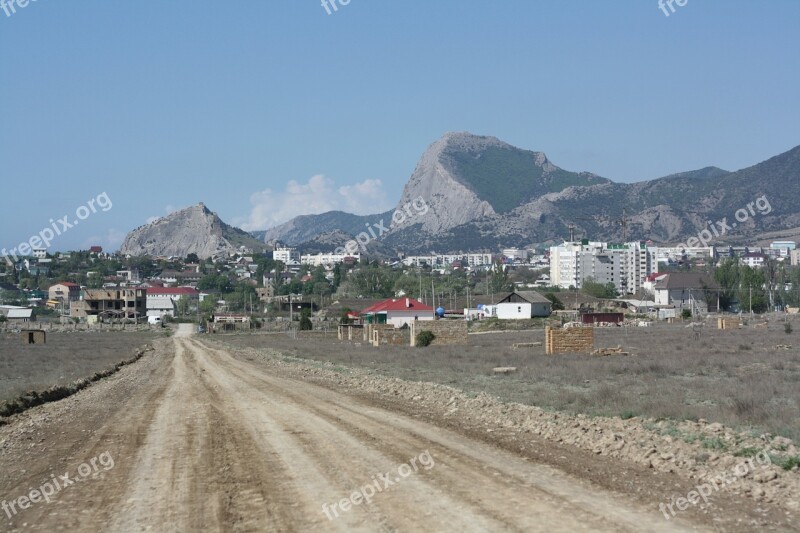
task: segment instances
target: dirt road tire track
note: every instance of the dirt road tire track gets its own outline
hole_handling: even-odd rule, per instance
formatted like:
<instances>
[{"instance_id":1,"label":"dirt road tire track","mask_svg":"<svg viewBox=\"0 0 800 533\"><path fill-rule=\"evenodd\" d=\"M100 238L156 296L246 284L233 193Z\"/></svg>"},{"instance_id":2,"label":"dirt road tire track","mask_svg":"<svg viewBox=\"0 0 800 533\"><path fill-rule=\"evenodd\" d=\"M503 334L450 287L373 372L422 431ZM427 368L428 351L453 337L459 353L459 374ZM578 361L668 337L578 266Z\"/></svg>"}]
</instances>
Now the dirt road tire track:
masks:
<instances>
[{"instance_id":1,"label":"dirt road tire track","mask_svg":"<svg viewBox=\"0 0 800 533\"><path fill-rule=\"evenodd\" d=\"M32 411L30 417L0 431L3 444L0 464L4 469L17 460L27 467L8 470L11 475L0 483L0 498L10 499L24 494L54 472L71 469L106 450L115 458L115 468L60 493L52 504L37 504L8 521L0 515L0 529L115 531L175 530L280 531L317 529L347 531L538 531L675 531L690 524L666 520L623 497L464 436L320 386L276 375L181 334L107 382L70 400ZM333 504L373 481L376 474L397 472L397 467L428 450L436 466L419 470L374 496L372 503L358 505L329 521L321 505ZM26 435L59 440L39 446L24 450ZM32 425L25 434L13 429L24 422ZM58 424L69 419L74 425L67 429Z\"/></svg>"}]
</instances>

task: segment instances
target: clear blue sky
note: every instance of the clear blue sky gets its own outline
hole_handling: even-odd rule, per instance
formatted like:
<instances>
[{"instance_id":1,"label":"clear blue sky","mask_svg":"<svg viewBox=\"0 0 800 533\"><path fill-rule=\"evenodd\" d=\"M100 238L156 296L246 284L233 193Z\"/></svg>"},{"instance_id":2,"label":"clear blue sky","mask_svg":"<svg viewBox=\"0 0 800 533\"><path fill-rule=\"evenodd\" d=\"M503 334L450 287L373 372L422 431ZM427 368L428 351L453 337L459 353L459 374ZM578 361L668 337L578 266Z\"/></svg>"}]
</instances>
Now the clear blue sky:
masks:
<instances>
[{"instance_id":1,"label":"clear blue sky","mask_svg":"<svg viewBox=\"0 0 800 533\"><path fill-rule=\"evenodd\" d=\"M690 0L667 18L654 0L561 1L505 0L354 0L329 16L317 0L123 2L119 0L37 0L8 17L0 10L0 172L2 176L0 247L13 247L63 216L105 191L114 207L94 214L53 241L51 250L75 249L96 243L115 250L124 234L153 217L202 201L226 220L253 230L297 214L343 208L365 214L393 207L424 148L449 130L496 136L519 147L546 152L554 163L569 170L588 170L618 181L637 181L712 165L735 171L800 145L800 1Z\"/></svg>"}]
</instances>

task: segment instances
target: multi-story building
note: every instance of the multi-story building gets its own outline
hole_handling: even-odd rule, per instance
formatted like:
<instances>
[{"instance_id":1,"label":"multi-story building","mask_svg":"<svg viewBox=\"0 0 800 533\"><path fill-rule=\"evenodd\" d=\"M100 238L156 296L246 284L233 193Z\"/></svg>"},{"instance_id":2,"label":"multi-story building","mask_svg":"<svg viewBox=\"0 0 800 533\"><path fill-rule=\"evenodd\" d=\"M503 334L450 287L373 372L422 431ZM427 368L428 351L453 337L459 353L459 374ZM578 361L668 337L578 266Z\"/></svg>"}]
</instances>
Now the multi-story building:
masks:
<instances>
[{"instance_id":1,"label":"multi-story building","mask_svg":"<svg viewBox=\"0 0 800 533\"><path fill-rule=\"evenodd\" d=\"M673 247L667 246L652 247L658 263L677 263L685 257L691 260L703 259L704 260L709 260L715 257L715 251L713 247L691 247L677 246Z\"/></svg>"},{"instance_id":2,"label":"multi-story building","mask_svg":"<svg viewBox=\"0 0 800 533\"><path fill-rule=\"evenodd\" d=\"M337 264L344 263L347 258L351 258L355 262L360 261L360 254L342 254L330 253L326 254L320 253L313 255L302 255L300 258L300 263L304 265L319 266L333 265Z\"/></svg>"},{"instance_id":3,"label":"multi-story building","mask_svg":"<svg viewBox=\"0 0 800 533\"><path fill-rule=\"evenodd\" d=\"M794 266L800 266L800 250L792 250L791 253L791 265Z\"/></svg>"},{"instance_id":4,"label":"multi-story building","mask_svg":"<svg viewBox=\"0 0 800 533\"><path fill-rule=\"evenodd\" d=\"M793 251L796 251L796 241L775 241L770 244L768 255L782 261L790 258Z\"/></svg>"},{"instance_id":5,"label":"multi-story building","mask_svg":"<svg viewBox=\"0 0 800 533\"><path fill-rule=\"evenodd\" d=\"M182 300L189 300L196 303L199 298L199 293L196 289L189 287L151 287L146 289L146 312L147 316L156 316L160 317L167 316L176 316L178 308L178 302Z\"/></svg>"},{"instance_id":6,"label":"multi-story building","mask_svg":"<svg viewBox=\"0 0 800 533\"><path fill-rule=\"evenodd\" d=\"M71 305L71 316L78 318L96 317L101 318L111 318L138 319L146 316L147 298L145 288L127 288L125 289L86 289L82 292L81 299Z\"/></svg>"},{"instance_id":7,"label":"multi-story building","mask_svg":"<svg viewBox=\"0 0 800 533\"><path fill-rule=\"evenodd\" d=\"M280 261L284 263L284 264L299 263L301 259L300 253L294 248L284 247L278 246L272 253L272 257L274 261Z\"/></svg>"},{"instance_id":8,"label":"multi-story building","mask_svg":"<svg viewBox=\"0 0 800 533\"><path fill-rule=\"evenodd\" d=\"M762 267L766 258L765 254L758 252L748 252L740 258L741 263L752 268L758 268Z\"/></svg>"},{"instance_id":9,"label":"multi-story building","mask_svg":"<svg viewBox=\"0 0 800 533\"><path fill-rule=\"evenodd\" d=\"M451 265L458 260L464 266L474 267L479 266L487 266L492 264L493 260L492 254L488 253L469 253L465 254L440 254L424 256L407 256L401 261L404 265L418 267L424 265L435 267L442 267Z\"/></svg>"},{"instance_id":10,"label":"multi-story building","mask_svg":"<svg viewBox=\"0 0 800 533\"><path fill-rule=\"evenodd\" d=\"M658 271L655 250L640 242L632 242L624 244L611 244L584 240L580 242L566 242L560 246L550 248L550 272L551 284L563 288L575 287L580 288L588 278L602 284L612 283L619 292L632 294L638 291L648 276Z\"/></svg>"},{"instance_id":11,"label":"multi-story building","mask_svg":"<svg viewBox=\"0 0 800 533\"><path fill-rule=\"evenodd\" d=\"M62 282L50 286L48 290L48 299L63 302L67 302L67 307L70 302L80 300L80 286L74 283L68 282Z\"/></svg>"},{"instance_id":12,"label":"multi-story building","mask_svg":"<svg viewBox=\"0 0 800 533\"><path fill-rule=\"evenodd\" d=\"M508 248L501 251L502 255L509 259L513 261L527 261L529 255L527 250L515 248Z\"/></svg>"}]
</instances>

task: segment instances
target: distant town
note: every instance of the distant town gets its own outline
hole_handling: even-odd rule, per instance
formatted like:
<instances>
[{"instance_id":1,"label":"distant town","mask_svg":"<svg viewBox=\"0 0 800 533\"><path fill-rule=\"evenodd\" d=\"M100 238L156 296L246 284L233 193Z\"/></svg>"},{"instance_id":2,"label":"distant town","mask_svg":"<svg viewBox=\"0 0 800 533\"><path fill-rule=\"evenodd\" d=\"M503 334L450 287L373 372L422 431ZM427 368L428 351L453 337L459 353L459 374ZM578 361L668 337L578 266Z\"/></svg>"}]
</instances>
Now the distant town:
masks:
<instances>
[{"instance_id":1,"label":"distant town","mask_svg":"<svg viewBox=\"0 0 800 533\"><path fill-rule=\"evenodd\" d=\"M800 301L800 253L794 241L773 241L768 247L746 246L661 246L645 240L618 244L582 239L543 249L504 248L493 253L402 255L389 260L344 253L303 254L300 250L277 243L271 252L256 254L244 247L229 255L202 260L192 253L185 257L134 257L104 252L99 246L83 251L50 254L44 249L35 249L30 256L0 266L0 320L12 325L41 320L81 323L120 321L158 322L173 320L195 321L201 324L211 321L297 320L304 311L310 316L359 320L359 313L381 299L412 299L434 319L434 308L469 320L534 318L560 311L613 310L659 320L718 312L743 313L796 312ZM531 304L504 310L501 304L521 301Z\"/></svg>"}]
</instances>

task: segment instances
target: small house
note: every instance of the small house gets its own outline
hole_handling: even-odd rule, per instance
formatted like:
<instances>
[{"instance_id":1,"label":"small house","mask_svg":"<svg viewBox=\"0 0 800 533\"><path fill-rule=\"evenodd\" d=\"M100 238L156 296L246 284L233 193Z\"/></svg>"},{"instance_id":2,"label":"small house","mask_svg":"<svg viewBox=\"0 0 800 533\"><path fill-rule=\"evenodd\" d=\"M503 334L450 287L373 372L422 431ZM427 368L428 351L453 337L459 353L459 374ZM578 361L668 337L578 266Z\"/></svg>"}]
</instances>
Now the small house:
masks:
<instances>
[{"instance_id":1,"label":"small house","mask_svg":"<svg viewBox=\"0 0 800 533\"><path fill-rule=\"evenodd\" d=\"M536 291L515 291L502 298L497 305L497 318L502 319L529 319L535 317L549 317L552 311L552 302Z\"/></svg>"},{"instance_id":2,"label":"small house","mask_svg":"<svg viewBox=\"0 0 800 533\"><path fill-rule=\"evenodd\" d=\"M433 307L428 306L412 298L402 298L398 299L388 299L377 303L361 311L361 316L365 324L393 324L396 328L405 325L410 325L416 320L422 321L435 319Z\"/></svg>"}]
</instances>

